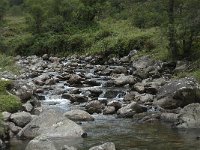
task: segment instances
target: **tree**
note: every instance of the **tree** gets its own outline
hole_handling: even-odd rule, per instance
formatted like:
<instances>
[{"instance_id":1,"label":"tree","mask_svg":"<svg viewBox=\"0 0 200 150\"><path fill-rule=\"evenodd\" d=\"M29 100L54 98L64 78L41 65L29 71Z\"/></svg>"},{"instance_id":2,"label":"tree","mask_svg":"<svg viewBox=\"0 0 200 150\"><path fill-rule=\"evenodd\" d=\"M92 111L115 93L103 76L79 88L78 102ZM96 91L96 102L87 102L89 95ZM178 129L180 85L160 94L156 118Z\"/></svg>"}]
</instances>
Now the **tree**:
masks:
<instances>
[{"instance_id":1,"label":"tree","mask_svg":"<svg viewBox=\"0 0 200 150\"><path fill-rule=\"evenodd\" d=\"M28 22L30 26L34 33L38 33L38 34L42 32L42 28L44 21L45 17L44 19L44 12L43 8L39 5L33 5L29 13L30 15L29 19L28 17Z\"/></svg>"},{"instance_id":2,"label":"tree","mask_svg":"<svg viewBox=\"0 0 200 150\"><path fill-rule=\"evenodd\" d=\"M168 7L169 5L168 18L168 31L169 45L169 49L174 59L179 55L184 56L182 57L188 58L195 53L192 49L195 43L194 43L198 36L199 36L200 30L199 28L200 24L200 9L199 11L200 5L199 0L189 0L191 1L185 0L169 0Z\"/></svg>"},{"instance_id":3,"label":"tree","mask_svg":"<svg viewBox=\"0 0 200 150\"><path fill-rule=\"evenodd\" d=\"M0 21L2 21L6 13L8 6L8 1L6 0L0 0Z\"/></svg>"},{"instance_id":4,"label":"tree","mask_svg":"<svg viewBox=\"0 0 200 150\"><path fill-rule=\"evenodd\" d=\"M174 19L174 15L175 1L173 0L169 0L168 3L169 8L168 13L169 22L168 26L168 30L169 46L169 50L171 54L173 59L176 59L178 54L177 51L177 46L175 38L175 26Z\"/></svg>"}]
</instances>

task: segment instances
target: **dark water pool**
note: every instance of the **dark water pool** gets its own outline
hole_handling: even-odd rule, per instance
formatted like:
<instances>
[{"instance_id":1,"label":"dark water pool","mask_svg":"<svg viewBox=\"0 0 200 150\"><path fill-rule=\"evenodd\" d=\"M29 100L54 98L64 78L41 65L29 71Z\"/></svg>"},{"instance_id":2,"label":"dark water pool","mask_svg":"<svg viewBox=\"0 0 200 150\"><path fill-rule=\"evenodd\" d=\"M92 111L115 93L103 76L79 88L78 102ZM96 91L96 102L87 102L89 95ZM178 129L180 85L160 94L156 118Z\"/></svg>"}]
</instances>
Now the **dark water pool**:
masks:
<instances>
[{"instance_id":1,"label":"dark water pool","mask_svg":"<svg viewBox=\"0 0 200 150\"><path fill-rule=\"evenodd\" d=\"M82 125L88 134L88 137L82 140L78 141L74 143L70 142L59 142L64 143L70 145L75 145L78 149L83 150L88 150L90 147L107 142L114 142L118 150L200 150L200 141L195 138L200 135L200 130L181 130L171 129L170 127L160 123L148 124L134 124L131 120L127 119L116 119L112 116L95 116L96 120L97 121L84 123ZM7 150L24 150L27 143L27 141L19 142L11 142L11 147ZM56 142L58 146L60 146L58 140ZM62 139L59 140L62 141Z\"/></svg>"}]
</instances>

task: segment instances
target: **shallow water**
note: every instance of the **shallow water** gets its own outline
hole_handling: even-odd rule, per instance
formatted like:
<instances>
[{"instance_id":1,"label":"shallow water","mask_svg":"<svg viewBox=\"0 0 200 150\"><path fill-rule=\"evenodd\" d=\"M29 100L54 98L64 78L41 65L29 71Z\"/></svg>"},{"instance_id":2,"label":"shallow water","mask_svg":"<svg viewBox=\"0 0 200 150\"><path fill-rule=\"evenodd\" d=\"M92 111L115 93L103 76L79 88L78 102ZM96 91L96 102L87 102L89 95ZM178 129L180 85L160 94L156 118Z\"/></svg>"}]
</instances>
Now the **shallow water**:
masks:
<instances>
[{"instance_id":1,"label":"shallow water","mask_svg":"<svg viewBox=\"0 0 200 150\"><path fill-rule=\"evenodd\" d=\"M88 150L90 147L107 142L115 142L117 150L177 150L200 150L200 141L195 138L200 135L200 130L179 130L173 129L168 126L164 124L158 123L150 124L152 123L144 124L136 124L129 119L117 119L113 116L107 116L99 115L97 116L93 116L97 119L93 122L86 122L82 124L83 128L85 129L88 134L88 137L82 140L75 140L75 142L67 142L66 139L60 139L54 140L59 146L63 144L74 145L81 150ZM9 150L24 150L27 143L26 141L19 143L12 143L12 144Z\"/></svg>"}]
</instances>

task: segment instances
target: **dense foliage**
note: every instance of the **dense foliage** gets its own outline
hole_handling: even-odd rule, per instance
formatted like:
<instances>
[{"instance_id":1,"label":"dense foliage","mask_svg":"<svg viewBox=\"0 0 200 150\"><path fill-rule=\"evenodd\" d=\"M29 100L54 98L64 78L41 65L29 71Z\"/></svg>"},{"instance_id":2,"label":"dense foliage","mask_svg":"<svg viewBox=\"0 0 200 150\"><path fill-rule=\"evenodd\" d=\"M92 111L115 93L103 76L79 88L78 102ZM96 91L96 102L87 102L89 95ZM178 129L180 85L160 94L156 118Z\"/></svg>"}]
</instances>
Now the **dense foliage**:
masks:
<instances>
[{"instance_id":1,"label":"dense foliage","mask_svg":"<svg viewBox=\"0 0 200 150\"><path fill-rule=\"evenodd\" d=\"M35 54L40 55L47 53L57 55L62 54L67 54L76 52L81 53L94 53L103 52L122 56L126 54L131 50L135 49L147 52L153 54L158 57L167 59L170 56L175 59L190 58L195 58L199 52L200 16L200 4L198 0L141 0L143 1L135 0L42 0L1 0L0 5L1 22L0 26L0 48L4 53L26 55Z\"/></svg>"}]
</instances>

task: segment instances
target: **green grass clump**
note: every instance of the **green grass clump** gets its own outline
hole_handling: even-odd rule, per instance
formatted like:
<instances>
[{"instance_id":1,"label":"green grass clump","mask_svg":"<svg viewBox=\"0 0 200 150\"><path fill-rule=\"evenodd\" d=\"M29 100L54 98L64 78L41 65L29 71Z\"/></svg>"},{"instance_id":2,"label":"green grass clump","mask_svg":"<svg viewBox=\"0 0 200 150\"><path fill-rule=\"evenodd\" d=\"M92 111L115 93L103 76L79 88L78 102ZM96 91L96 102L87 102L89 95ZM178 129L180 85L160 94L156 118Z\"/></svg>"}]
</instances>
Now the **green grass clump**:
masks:
<instances>
[{"instance_id":1,"label":"green grass clump","mask_svg":"<svg viewBox=\"0 0 200 150\"><path fill-rule=\"evenodd\" d=\"M22 104L21 105L20 99L14 96L7 93L6 89L10 84L12 82L8 81L0 80L0 112L5 111L11 112L15 112L20 109Z\"/></svg>"},{"instance_id":2,"label":"green grass clump","mask_svg":"<svg viewBox=\"0 0 200 150\"><path fill-rule=\"evenodd\" d=\"M21 108L21 104L20 99L16 98L15 96L9 95L0 95L0 111L2 111L15 112Z\"/></svg>"},{"instance_id":3,"label":"green grass clump","mask_svg":"<svg viewBox=\"0 0 200 150\"><path fill-rule=\"evenodd\" d=\"M15 65L14 60L14 58L10 56L8 56L4 54L1 54L0 52L0 72L3 71L10 71L16 74L19 72L19 68Z\"/></svg>"}]
</instances>

